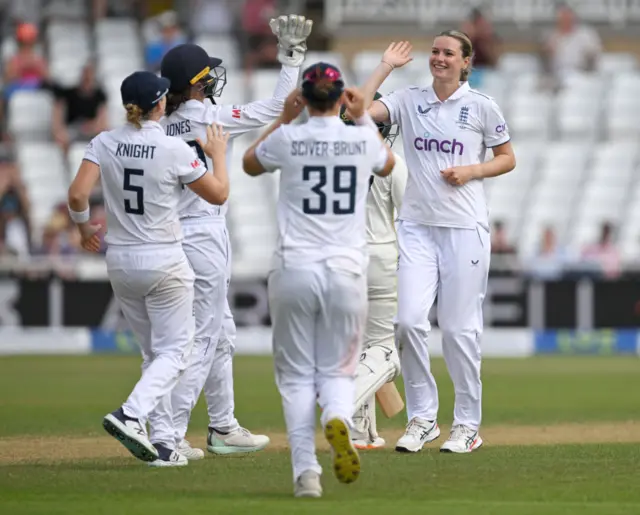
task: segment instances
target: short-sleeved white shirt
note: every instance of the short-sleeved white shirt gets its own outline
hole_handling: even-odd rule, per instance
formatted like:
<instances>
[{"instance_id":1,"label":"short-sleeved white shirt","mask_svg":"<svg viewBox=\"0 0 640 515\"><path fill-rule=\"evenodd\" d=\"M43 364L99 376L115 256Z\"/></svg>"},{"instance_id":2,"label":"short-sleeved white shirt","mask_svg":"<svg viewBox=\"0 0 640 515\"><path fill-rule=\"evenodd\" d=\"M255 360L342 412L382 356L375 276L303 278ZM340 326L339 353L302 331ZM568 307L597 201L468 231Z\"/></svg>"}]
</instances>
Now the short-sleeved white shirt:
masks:
<instances>
[{"instance_id":1,"label":"short-sleeved white shirt","mask_svg":"<svg viewBox=\"0 0 640 515\"><path fill-rule=\"evenodd\" d=\"M280 185L277 206L278 240L275 260L278 266L288 267L323 261L332 257L344 257L361 270L366 267L368 258L366 243L366 208L370 177L384 168L387 160L386 146L373 128L366 126L348 126L336 117L311 117L307 123L283 125L273 132L256 148L256 157L268 172L280 169Z\"/></svg>"},{"instance_id":2,"label":"short-sleeved white shirt","mask_svg":"<svg viewBox=\"0 0 640 515\"><path fill-rule=\"evenodd\" d=\"M510 138L507 125L500 109L492 98L471 89L467 83L463 83L453 95L443 102L438 99L432 87L411 87L396 91L380 99L389 111L391 122L400 125L409 175L399 219L429 225L460 228L475 228L478 223L488 228L488 213L482 180L473 180L462 186L450 186L442 176L441 171L452 167L477 164L484 161L487 148L498 146L508 142Z\"/></svg>"},{"instance_id":3,"label":"short-sleeved white shirt","mask_svg":"<svg viewBox=\"0 0 640 515\"><path fill-rule=\"evenodd\" d=\"M83 158L100 166L100 171L108 228L105 240L109 245L159 244L180 242L183 237L178 215L178 204L181 197L183 185L191 183L203 176L206 171L205 165L185 142L167 136L158 122L146 121L139 130L130 124L98 135L88 145Z\"/></svg>"}]
</instances>

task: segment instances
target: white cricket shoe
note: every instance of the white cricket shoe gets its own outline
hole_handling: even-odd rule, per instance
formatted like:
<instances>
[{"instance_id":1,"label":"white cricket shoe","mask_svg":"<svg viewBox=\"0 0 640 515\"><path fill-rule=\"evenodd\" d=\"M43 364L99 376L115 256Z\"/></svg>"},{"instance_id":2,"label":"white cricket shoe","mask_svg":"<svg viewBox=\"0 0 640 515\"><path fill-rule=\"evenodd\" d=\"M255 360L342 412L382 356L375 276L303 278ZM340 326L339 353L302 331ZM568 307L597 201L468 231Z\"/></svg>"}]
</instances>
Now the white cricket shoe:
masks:
<instances>
[{"instance_id":1,"label":"white cricket shoe","mask_svg":"<svg viewBox=\"0 0 640 515\"><path fill-rule=\"evenodd\" d=\"M343 483L351 483L357 480L359 476L361 467L359 455L352 443L349 430L347 423L341 418L335 417L329 419L325 425L324 430L325 437L332 449L333 468L336 478Z\"/></svg>"},{"instance_id":2,"label":"white cricket shoe","mask_svg":"<svg viewBox=\"0 0 640 515\"><path fill-rule=\"evenodd\" d=\"M442 445L440 450L441 452L462 453L469 453L481 447L483 443L478 431L463 425L457 425L452 427L448 440Z\"/></svg>"},{"instance_id":3,"label":"white cricket shoe","mask_svg":"<svg viewBox=\"0 0 640 515\"><path fill-rule=\"evenodd\" d=\"M119 409L105 416L103 420L103 427L108 433L119 441L132 454L137 458L146 462L151 462L159 458L158 452L149 440L146 430L139 420L125 415L123 408Z\"/></svg>"},{"instance_id":4,"label":"white cricket shoe","mask_svg":"<svg viewBox=\"0 0 640 515\"><path fill-rule=\"evenodd\" d=\"M397 442L395 450L399 452L417 452L421 450L425 444L435 440L440 436L440 430L436 420L427 420L415 417L409 423L406 428L405 433Z\"/></svg>"},{"instance_id":5,"label":"white cricket shoe","mask_svg":"<svg viewBox=\"0 0 640 515\"><path fill-rule=\"evenodd\" d=\"M191 461L200 460L204 458L205 454L203 450L198 448L193 448L186 439L177 444L176 451Z\"/></svg>"},{"instance_id":6,"label":"white cricket shoe","mask_svg":"<svg viewBox=\"0 0 640 515\"><path fill-rule=\"evenodd\" d=\"M320 474L311 470L307 470L299 476L294 485L294 497L306 497L317 498L321 497L323 492L320 480Z\"/></svg>"},{"instance_id":7,"label":"white cricket shoe","mask_svg":"<svg viewBox=\"0 0 640 515\"><path fill-rule=\"evenodd\" d=\"M268 445L270 441L269 437L262 435L254 435L245 428L240 427L226 434L218 433L214 428L209 428L207 443L207 450L212 453L220 455L255 452L262 450Z\"/></svg>"},{"instance_id":8,"label":"white cricket shoe","mask_svg":"<svg viewBox=\"0 0 640 515\"><path fill-rule=\"evenodd\" d=\"M148 464L151 467L180 467L188 465L188 459L181 454L159 443L154 445L159 455L158 459Z\"/></svg>"},{"instance_id":9,"label":"white cricket shoe","mask_svg":"<svg viewBox=\"0 0 640 515\"><path fill-rule=\"evenodd\" d=\"M364 403L360 409L356 413L353 417L354 428L351 432L351 437L354 447L359 450L369 450L382 448L386 444L385 440L378 435L375 425L375 417L372 418L371 407L368 403Z\"/></svg>"}]
</instances>

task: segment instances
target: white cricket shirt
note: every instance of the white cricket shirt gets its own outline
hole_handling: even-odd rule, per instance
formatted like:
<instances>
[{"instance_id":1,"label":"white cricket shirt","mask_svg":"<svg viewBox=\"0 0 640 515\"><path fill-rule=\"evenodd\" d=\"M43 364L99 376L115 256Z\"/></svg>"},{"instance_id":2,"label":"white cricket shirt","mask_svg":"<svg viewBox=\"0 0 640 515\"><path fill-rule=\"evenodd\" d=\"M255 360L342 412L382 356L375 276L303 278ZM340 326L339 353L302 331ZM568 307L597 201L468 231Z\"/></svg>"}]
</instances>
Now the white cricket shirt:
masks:
<instances>
[{"instance_id":1,"label":"white cricket shirt","mask_svg":"<svg viewBox=\"0 0 640 515\"><path fill-rule=\"evenodd\" d=\"M488 228L488 213L482 180L473 180L462 186L450 186L441 175L441 171L451 167L477 164L484 161L487 148L495 147L508 142L510 138L507 125L500 109L490 97L471 89L465 81L450 98L443 102L438 99L432 87L411 87L396 91L379 99L389 110L391 121L400 125L409 174L406 191L399 219L429 225L462 228L476 228L478 223Z\"/></svg>"},{"instance_id":2,"label":"white cricket shirt","mask_svg":"<svg viewBox=\"0 0 640 515\"><path fill-rule=\"evenodd\" d=\"M160 121L168 136L179 137L194 148L198 155L205 163L210 172L213 168L212 161L205 154L203 150L196 142L197 137L204 143L207 139L206 128L214 123L221 125L230 135L226 156L227 169L230 175L233 152L233 139L252 130L262 127L278 118L282 111L286 97L295 87L300 69L296 67L283 66L272 98L253 102L243 105L218 105L205 98L204 102L196 100L190 100L180 105L176 111ZM227 216L228 206L226 202L222 206L211 205L186 188L180 203L180 219Z\"/></svg>"},{"instance_id":3,"label":"white cricket shirt","mask_svg":"<svg viewBox=\"0 0 640 515\"><path fill-rule=\"evenodd\" d=\"M206 171L205 165L188 145L179 139L167 137L159 122L145 121L140 131L130 124L98 135L88 145L83 158L99 165L108 229L105 240L110 245L160 244L180 242L183 237L178 214L178 204L182 194L182 187L202 177Z\"/></svg>"},{"instance_id":4,"label":"white cricket shirt","mask_svg":"<svg viewBox=\"0 0 640 515\"><path fill-rule=\"evenodd\" d=\"M367 200L367 241L369 245L393 243L397 242L394 222L401 206L406 186L408 172L405 162L398 154L394 153L396 163L391 173L385 177L377 177L371 176L369 193Z\"/></svg>"},{"instance_id":5,"label":"white cricket shirt","mask_svg":"<svg viewBox=\"0 0 640 515\"><path fill-rule=\"evenodd\" d=\"M346 126L338 116L332 117L312 117L304 124L291 124L281 126L256 148L256 156L267 171L280 170L280 185L277 206L278 240L275 261L282 267L299 266L336 257L346 257L359 271L366 267L368 259L366 244L366 205L371 174L383 169L387 160L386 146L373 128L366 126Z\"/></svg>"}]
</instances>

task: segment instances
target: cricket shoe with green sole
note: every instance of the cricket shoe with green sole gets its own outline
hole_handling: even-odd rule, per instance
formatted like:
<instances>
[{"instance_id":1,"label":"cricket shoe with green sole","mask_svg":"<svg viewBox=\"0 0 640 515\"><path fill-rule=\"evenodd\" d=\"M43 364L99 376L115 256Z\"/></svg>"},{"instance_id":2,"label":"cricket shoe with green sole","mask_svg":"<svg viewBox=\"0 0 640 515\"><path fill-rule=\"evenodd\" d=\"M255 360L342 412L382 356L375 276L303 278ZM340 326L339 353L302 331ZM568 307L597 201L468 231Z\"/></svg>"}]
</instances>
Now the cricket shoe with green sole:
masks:
<instances>
[{"instance_id":1,"label":"cricket shoe with green sole","mask_svg":"<svg viewBox=\"0 0 640 515\"><path fill-rule=\"evenodd\" d=\"M219 455L224 455L255 452L262 450L268 445L270 441L269 437L262 435L255 435L245 428L241 427L227 433L222 433L209 426L207 442L207 450L212 453Z\"/></svg>"}]
</instances>

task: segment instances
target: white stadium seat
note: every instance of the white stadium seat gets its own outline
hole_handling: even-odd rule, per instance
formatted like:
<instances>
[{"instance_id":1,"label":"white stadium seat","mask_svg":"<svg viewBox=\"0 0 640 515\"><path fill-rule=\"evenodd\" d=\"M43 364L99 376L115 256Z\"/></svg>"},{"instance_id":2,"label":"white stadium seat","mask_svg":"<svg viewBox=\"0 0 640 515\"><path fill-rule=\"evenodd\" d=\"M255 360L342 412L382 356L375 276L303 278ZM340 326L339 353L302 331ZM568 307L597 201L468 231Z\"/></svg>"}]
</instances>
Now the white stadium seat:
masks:
<instances>
[{"instance_id":1,"label":"white stadium seat","mask_svg":"<svg viewBox=\"0 0 640 515\"><path fill-rule=\"evenodd\" d=\"M231 36L225 35L201 35L193 42L205 49L210 56L218 57L223 61L222 66L230 70L238 69L242 69L244 66L237 44Z\"/></svg>"},{"instance_id":2,"label":"white stadium seat","mask_svg":"<svg viewBox=\"0 0 640 515\"><path fill-rule=\"evenodd\" d=\"M8 110L8 122L9 130L17 140L38 140L49 139L51 135L53 100L53 96L49 92L41 90L22 90L14 93L10 98Z\"/></svg>"}]
</instances>

